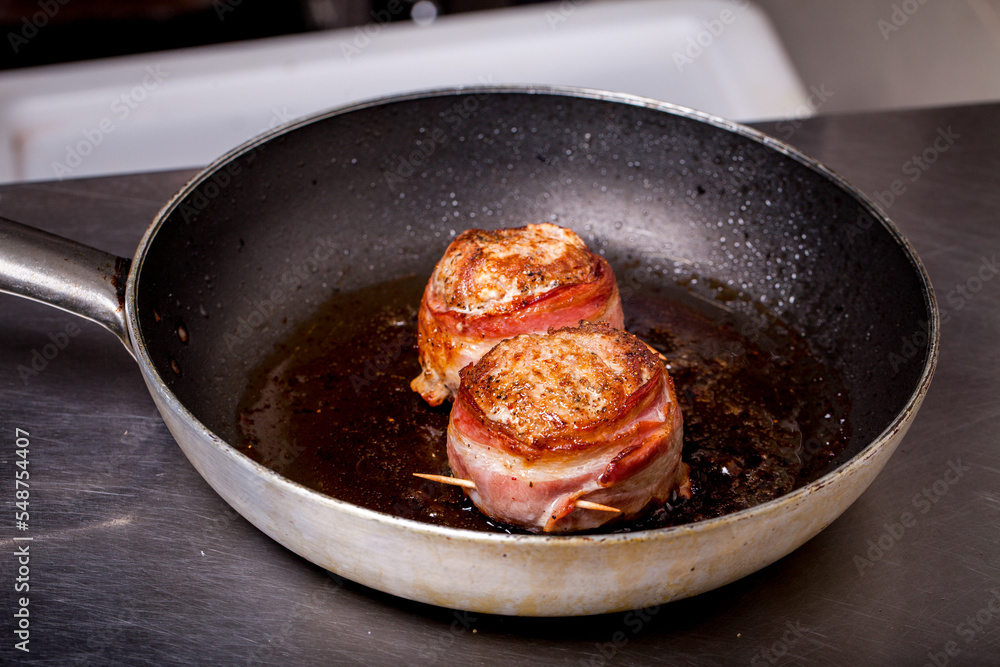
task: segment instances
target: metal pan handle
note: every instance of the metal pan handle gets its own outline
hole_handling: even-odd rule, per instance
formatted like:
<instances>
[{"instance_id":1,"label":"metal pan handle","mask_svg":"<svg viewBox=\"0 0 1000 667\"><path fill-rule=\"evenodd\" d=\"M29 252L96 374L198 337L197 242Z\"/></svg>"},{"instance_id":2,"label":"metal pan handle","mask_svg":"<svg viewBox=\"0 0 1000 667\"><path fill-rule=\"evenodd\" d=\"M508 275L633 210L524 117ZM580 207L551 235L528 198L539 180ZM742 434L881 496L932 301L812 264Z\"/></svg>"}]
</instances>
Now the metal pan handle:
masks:
<instances>
[{"instance_id":1,"label":"metal pan handle","mask_svg":"<svg viewBox=\"0 0 1000 667\"><path fill-rule=\"evenodd\" d=\"M93 321L105 327L119 338L131 354L132 348L126 326L124 302L126 281L131 261L8 219L0 217L0 290L48 304Z\"/></svg>"}]
</instances>

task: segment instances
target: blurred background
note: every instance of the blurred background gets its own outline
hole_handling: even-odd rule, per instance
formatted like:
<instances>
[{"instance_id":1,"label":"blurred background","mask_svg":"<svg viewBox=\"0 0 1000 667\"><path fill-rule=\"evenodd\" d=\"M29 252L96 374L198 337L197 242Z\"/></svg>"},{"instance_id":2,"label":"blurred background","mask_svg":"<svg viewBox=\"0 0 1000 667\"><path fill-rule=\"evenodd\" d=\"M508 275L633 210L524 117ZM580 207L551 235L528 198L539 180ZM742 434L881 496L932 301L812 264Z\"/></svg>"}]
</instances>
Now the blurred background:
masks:
<instances>
[{"instance_id":1,"label":"blurred background","mask_svg":"<svg viewBox=\"0 0 1000 667\"><path fill-rule=\"evenodd\" d=\"M1000 0L811 0L556 0L143 0L0 0L0 182L61 179L95 175L201 166L249 138L292 119L338 105L402 91L481 83L518 83L585 86L652 97L742 121L783 119L781 139L791 139L799 119L812 115L1000 100Z\"/></svg>"}]
</instances>

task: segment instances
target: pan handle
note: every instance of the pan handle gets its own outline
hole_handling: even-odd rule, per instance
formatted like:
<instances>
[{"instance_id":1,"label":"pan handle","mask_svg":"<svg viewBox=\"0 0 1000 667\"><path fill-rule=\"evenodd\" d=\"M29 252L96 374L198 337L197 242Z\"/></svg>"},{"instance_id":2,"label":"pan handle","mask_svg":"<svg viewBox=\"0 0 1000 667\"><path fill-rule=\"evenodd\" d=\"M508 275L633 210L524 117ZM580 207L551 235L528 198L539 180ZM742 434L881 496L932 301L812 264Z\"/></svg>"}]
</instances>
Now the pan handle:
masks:
<instances>
[{"instance_id":1,"label":"pan handle","mask_svg":"<svg viewBox=\"0 0 1000 667\"><path fill-rule=\"evenodd\" d=\"M54 306L98 323L116 335L132 355L132 349L125 320L125 285L131 261L8 219L0 217L0 290Z\"/></svg>"}]
</instances>

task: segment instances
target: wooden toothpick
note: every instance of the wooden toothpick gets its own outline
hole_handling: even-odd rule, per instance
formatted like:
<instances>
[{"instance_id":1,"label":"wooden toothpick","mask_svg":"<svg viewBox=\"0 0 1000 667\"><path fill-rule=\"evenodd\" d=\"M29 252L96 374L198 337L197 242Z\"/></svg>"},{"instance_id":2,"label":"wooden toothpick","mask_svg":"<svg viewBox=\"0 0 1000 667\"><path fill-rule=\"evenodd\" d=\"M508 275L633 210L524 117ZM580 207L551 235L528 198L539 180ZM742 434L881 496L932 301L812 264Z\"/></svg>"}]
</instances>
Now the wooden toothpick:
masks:
<instances>
[{"instance_id":1,"label":"wooden toothpick","mask_svg":"<svg viewBox=\"0 0 1000 667\"><path fill-rule=\"evenodd\" d=\"M476 485L474 481L458 478L439 475L417 473L413 473L414 476L436 482L457 486L468 489L476 489ZM621 513L620 509L584 500L577 500L574 504L576 508L617 513Z\"/></svg>"},{"instance_id":2,"label":"wooden toothpick","mask_svg":"<svg viewBox=\"0 0 1000 667\"><path fill-rule=\"evenodd\" d=\"M414 476L433 481L469 489L476 489L476 485L474 481L457 478L431 474L413 473Z\"/></svg>"}]
</instances>

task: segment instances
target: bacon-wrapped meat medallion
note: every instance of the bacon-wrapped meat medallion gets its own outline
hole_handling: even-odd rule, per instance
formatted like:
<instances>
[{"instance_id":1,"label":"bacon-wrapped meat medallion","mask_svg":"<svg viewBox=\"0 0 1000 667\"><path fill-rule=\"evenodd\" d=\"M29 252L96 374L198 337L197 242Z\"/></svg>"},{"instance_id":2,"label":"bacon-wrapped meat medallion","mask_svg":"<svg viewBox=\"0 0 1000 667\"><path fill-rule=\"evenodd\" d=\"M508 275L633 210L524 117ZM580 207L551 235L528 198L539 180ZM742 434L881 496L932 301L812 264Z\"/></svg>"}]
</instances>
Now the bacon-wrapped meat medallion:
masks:
<instances>
[{"instance_id":1,"label":"bacon-wrapped meat medallion","mask_svg":"<svg viewBox=\"0 0 1000 667\"><path fill-rule=\"evenodd\" d=\"M492 518L536 532L563 532L595 528L612 519L636 517L649 503L666 501L674 490L689 496L686 466L681 461L683 421L671 381L662 362L635 336L608 326L581 322L578 328L564 328L545 335L524 334L499 343L476 364L463 369L447 432L447 454L454 476L475 482L475 488L466 490L476 507ZM574 507L578 499L620 508L620 515Z\"/></svg>"},{"instance_id":2,"label":"bacon-wrapped meat medallion","mask_svg":"<svg viewBox=\"0 0 1000 667\"><path fill-rule=\"evenodd\" d=\"M554 328L576 325L579 321L606 322L617 328L623 328L623 317L618 289L612 270L604 259L590 251L580 237L571 230L546 223L519 228L488 231L474 229L463 232L450 245L434 270L423 295L418 316L418 346L422 373L411 382L411 388L434 406L455 395L459 385L459 370L477 361L500 341L524 333L542 333Z\"/></svg>"}]
</instances>

